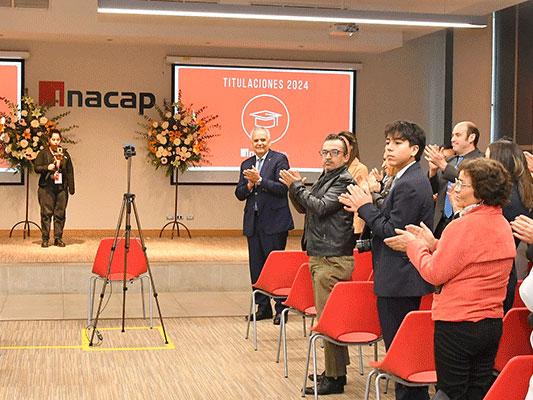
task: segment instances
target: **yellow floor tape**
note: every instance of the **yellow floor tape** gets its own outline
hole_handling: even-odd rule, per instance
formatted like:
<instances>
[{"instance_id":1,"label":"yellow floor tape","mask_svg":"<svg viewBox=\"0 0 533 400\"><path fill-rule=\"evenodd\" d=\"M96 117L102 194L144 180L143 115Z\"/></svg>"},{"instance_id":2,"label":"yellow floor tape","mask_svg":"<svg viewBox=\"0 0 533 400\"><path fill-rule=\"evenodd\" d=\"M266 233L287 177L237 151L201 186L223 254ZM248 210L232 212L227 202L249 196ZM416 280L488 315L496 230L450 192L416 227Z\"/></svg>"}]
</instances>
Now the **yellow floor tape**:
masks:
<instances>
[{"instance_id":1,"label":"yellow floor tape","mask_svg":"<svg viewBox=\"0 0 533 400\"><path fill-rule=\"evenodd\" d=\"M85 328L81 330L81 337L82 345L72 345L74 346L65 345L21 346L0 346L0 350L18 350L41 349L81 349L85 351L127 351L150 350L170 350L175 349L175 346L167 335L168 344L160 346L132 347L121 347L109 348L98 346L89 346L90 339L87 336ZM148 327L127 327L125 331L132 330L148 330L152 328ZM121 330L121 327L116 327L114 328L99 328L99 331ZM160 334L163 341L164 339L164 335L162 327L154 327Z\"/></svg>"}]
</instances>

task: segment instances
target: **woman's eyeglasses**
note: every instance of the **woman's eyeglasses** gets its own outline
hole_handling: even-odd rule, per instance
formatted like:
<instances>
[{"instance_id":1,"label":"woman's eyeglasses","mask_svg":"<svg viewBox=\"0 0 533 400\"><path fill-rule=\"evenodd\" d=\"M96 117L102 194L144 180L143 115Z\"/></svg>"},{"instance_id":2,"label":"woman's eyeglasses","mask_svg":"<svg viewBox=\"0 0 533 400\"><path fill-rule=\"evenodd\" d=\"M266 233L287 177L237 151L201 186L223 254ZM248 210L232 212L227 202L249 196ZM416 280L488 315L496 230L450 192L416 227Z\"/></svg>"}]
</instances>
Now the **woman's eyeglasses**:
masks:
<instances>
[{"instance_id":1,"label":"woman's eyeglasses","mask_svg":"<svg viewBox=\"0 0 533 400\"><path fill-rule=\"evenodd\" d=\"M455 190L460 191L461 191L463 187L472 187L472 185L470 184L466 184L464 183L460 180L456 178L455 181L455 187L454 185Z\"/></svg>"}]
</instances>

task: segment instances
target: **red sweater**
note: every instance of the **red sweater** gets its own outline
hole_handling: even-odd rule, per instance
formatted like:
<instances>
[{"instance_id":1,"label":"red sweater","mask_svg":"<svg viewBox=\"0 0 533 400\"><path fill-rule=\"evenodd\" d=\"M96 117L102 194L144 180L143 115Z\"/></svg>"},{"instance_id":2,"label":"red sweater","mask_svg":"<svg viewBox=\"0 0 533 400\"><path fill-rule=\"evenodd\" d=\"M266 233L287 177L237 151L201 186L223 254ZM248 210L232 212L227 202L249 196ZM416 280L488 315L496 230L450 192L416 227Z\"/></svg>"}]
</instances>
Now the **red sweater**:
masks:
<instances>
[{"instance_id":1,"label":"red sweater","mask_svg":"<svg viewBox=\"0 0 533 400\"><path fill-rule=\"evenodd\" d=\"M432 314L433 320L450 321L477 321L487 318L503 318L503 302L510 273L516 253L515 244L510 226L503 216L501 208L481 205L473 209L460 218L451 222L444 231L432 254L421 241L417 240L408 244L407 253L410 260L425 280L435 285L443 285L441 293L434 296Z\"/></svg>"}]
</instances>

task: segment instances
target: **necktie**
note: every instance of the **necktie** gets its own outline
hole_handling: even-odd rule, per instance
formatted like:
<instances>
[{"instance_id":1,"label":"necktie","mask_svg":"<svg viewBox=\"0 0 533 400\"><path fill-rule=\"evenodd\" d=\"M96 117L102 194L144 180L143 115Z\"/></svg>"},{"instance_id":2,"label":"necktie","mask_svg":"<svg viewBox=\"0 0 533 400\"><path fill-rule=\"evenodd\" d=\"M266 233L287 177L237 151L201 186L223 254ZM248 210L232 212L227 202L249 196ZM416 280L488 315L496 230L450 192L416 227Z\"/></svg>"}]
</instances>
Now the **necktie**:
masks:
<instances>
[{"instance_id":1,"label":"necktie","mask_svg":"<svg viewBox=\"0 0 533 400\"><path fill-rule=\"evenodd\" d=\"M444 209L444 214L446 218L450 218L453 214L453 209L447 193L450 191L453 184L452 182L448 182L447 187L445 200ZM464 158L463 156L457 156L456 161L455 168L457 168Z\"/></svg>"},{"instance_id":2,"label":"necktie","mask_svg":"<svg viewBox=\"0 0 533 400\"><path fill-rule=\"evenodd\" d=\"M264 162L264 158L260 158L257 160L257 164L256 168L260 173Z\"/></svg>"},{"instance_id":3,"label":"necktie","mask_svg":"<svg viewBox=\"0 0 533 400\"><path fill-rule=\"evenodd\" d=\"M262 158L258 158L256 162L256 168L260 173L264 162L264 157ZM258 212L258 208L257 199L255 199L254 204L254 211L257 212ZM254 196L257 196L257 192L254 187Z\"/></svg>"}]
</instances>

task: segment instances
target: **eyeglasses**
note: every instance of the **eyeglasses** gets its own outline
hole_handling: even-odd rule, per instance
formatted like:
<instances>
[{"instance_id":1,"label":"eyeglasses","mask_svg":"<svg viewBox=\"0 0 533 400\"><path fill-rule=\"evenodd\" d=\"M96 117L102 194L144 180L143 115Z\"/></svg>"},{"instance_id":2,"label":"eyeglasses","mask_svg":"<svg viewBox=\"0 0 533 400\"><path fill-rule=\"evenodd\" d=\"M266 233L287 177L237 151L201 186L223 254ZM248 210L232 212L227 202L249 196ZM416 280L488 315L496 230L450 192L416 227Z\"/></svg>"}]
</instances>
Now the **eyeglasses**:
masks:
<instances>
[{"instance_id":1,"label":"eyeglasses","mask_svg":"<svg viewBox=\"0 0 533 400\"><path fill-rule=\"evenodd\" d=\"M326 157L329 155L333 156L331 157L336 157L344 153L342 150L334 149L330 150L320 150L319 153L321 156L325 158Z\"/></svg>"},{"instance_id":2,"label":"eyeglasses","mask_svg":"<svg viewBox=\"0 0 533 400\"><path fill-rule=\"evenodd\" d=\"M472 187L472 185L470 184L466 184L464 183L460 180L456 178L455 181L455 187L454 185L455 190L459 192L461 191L463 187Z\"/></svg>"}]
</instances>

